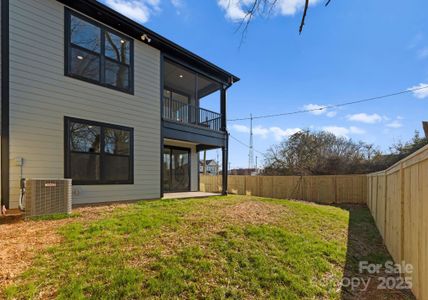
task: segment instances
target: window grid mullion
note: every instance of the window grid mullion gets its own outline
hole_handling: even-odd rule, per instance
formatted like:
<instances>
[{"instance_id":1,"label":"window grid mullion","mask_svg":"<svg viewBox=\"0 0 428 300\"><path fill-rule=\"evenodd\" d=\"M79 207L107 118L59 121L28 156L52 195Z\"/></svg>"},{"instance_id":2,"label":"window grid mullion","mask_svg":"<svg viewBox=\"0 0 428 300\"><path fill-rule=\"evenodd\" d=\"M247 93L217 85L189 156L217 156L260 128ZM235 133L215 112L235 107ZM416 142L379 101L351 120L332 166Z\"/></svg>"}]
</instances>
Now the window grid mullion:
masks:
<instances>
[{"instance_id":1,"label":"window grid mullion","mask_svg":"<svg viewBox=\"0 0 428 300\"><path fill-rule=\"evenodd\" d=\"M103 183L106 181L104 177L104 157L105 151L104 153L105 147L105 127L102 126L100 132L100 148L101 146L100 153L100 167L99 165L100 171L99 169L100 175L100 182Z\"/></svg>"},{"instance_id":2,"label":"window grid mullion","mask_svg":"<svg viewBox=\"0 0 428 300\"><path fill-rule=\"evenodd\" d=\"M103 28L101 28L101 44L100 63L100 73L101 71L100 77L101 83L105 84L105 29Z\"/></svg>"},{"instance_id":3,"label":"window grid mullion","mask_svg":"<svg viewBox=\"0 0 428 300\"><path fill-rule=\"evenodd\" d=\"M86 52L94 56L101 56L101 54L100 53L86 48L79 45L75 44L70 41L69 46L71 48L77 49L83 52Z\"/></svg>"},{"instance_id":4,"label":"window grid mullion","mask_svg":"<svg viewBox=\"0 0 428 300\"><path fill-rule=\"evenodd\" d=\"M67 10L65 13L66 28L65 29L66 33L65 35L66 39L65 44L66 47L65 52L65 75L85 81L127 93L134 94L134 53L133 40L123 35L119 32L111 31L113 30L107 28L102 24L89 19L83 15ZM72 42L70 25L72 16L82 20L93 25L100 29L100 33L101 37L100 42L100 53L91 50L73 43ZM99 57L99 79L97 80L78 74L71 73L71 66L73 59L71 52L72 48L80 50L95 56ZM111 33L114 35L129 42L129 50L129 63L117 61L106 56L106 33ZM124 66L128 68L128 86L124 88L109 84L106 83L106 63L107 59L121 66Z\"/></svg>"}]
</instances>

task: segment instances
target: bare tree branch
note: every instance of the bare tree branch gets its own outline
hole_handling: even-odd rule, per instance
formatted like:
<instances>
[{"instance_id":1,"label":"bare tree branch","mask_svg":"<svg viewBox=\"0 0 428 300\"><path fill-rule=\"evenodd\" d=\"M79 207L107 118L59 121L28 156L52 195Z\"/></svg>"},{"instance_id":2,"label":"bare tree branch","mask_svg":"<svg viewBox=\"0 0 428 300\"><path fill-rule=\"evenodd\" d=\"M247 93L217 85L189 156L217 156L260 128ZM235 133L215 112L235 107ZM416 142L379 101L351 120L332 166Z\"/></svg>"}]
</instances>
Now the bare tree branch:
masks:
<instances>
[{"instance_id":1,"label":"bare tree branch","mask_svg":"<svg viewBox=\"0 0 428 300\"><path fill-rule=\"evenodd\" d=\"M305 26L305 21L307 13L307 12L309 5L309 0L305 0L305 5L303 14L299 30L299 34L301 34L303 30L304 24Z\"/></svg>"},{"instance_id":2,"label":"bare tree branch","mask_svg":"<svg viewBox=\"0 0 428 300\"><path fill-rule=\"evenodd\" d=\"M253 0L246 5L242 5L245 12L244 16L241 20L239 25L236 31L242 31L241 45L245 38L250 24L255 16L258 14L261 15L265 15L269 18L278 4L278 0ZM310 0L305 0L305 4L303 12L299 29L299 34L303 33L303 30L309 8ZM326 0L325 6L328 6L331 2L331 0ZM229 5L231 5L231 0L229 0Z\"/></svg>"}]
</instances>

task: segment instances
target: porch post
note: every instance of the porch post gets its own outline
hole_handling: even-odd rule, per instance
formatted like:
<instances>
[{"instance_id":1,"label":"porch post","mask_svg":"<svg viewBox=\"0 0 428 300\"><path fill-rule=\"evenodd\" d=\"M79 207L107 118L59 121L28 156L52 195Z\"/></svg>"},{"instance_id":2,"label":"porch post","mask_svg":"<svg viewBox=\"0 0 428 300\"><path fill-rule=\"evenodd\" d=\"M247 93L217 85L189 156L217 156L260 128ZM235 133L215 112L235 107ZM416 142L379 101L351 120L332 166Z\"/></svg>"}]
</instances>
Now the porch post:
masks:
<instances>
[{"instance_id":1,"label":"porch post","mask_svg":"<svg viewBox=\"0 0 428 300\"><path fill-rule=\"evenodd\" d=\"M222 147L222 195L227 195L228 193L227 189L228 185L228 139L229 137L227 132L226 134L225 141L225 145L226 146Z\"/></svg>"},{"instance_id":2,"label":"porch post","mask_svg":"<svg viewBox=\"0 0 428 300\"><path fill-rule=\"evenodd\" d=\"M220 101L221 101L220 105L221 115L221 130L225 132L227 131L226 107L227 95L227 91L225 87L224 86L221 90L221 97Z\"/></svg>"},{"instance_id":3,"label":"porch post","mask_svg":"<svg viewBox=\"0 0 428 300\"><path fill-rule=\"evenodd\" d=\"M229 136L227 131L226 106L227 95L227 91L226 87L223 87L221 91L221 129L225 134L224 146L222 148L222 193L223 195L227 195L228 191L227 192L228 182L228 142Z\"/></svg>"}]
</instances>

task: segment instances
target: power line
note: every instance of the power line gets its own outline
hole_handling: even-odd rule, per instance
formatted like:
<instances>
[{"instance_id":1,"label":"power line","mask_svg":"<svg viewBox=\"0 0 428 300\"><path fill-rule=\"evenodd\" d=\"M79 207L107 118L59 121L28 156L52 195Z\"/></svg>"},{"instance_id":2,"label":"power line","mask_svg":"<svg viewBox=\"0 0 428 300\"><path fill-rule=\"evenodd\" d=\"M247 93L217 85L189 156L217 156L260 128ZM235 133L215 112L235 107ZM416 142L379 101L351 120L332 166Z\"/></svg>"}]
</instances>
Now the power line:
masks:
<instances>
[{"instance_id":1,"label":"power line","mask_svg":"<svg viewBox=\"0 0 428 300\"><path fill-rule=\"evenodd\" d=\"M392 97L417 91L425 89L428 89L428 86L421 87L415 88L393 93L383 95L354 101L346 102L334 105L329 105L323 106L319 108L313 109L299 110L297 111L274 114L256 116L240 118L232 119L228 119L229 122L249 120L252 119L260 119L277 117L297 114L313 112L327 110L325 109L337 108L345 106L353 105L361 103L374 101Z\"/></svg>"},{"instance_id":2,"label":"power line","mask_svg":"<svg viewBox=\"0 0 428 300\"><path fill-rule=\"evenodd\" d=\"M242 145L248 148L250 148L250 146L244 142L243 142L230 134L229 135L230 137L237 142ZM264 156L265 155L264 153L253 148L254 151Z\"/></svg>"},{"instance_id":3,"label":"power line","mask_svg":"<svg viewBox=\"0 0 428 300\"><path fill-rule=\"evenodd\" d=\"M248 157L249 157L248 169L252 169L253 168L254 160L254 150L253 133L253 122L252 113L250 116L250 138L249 153Z\"/></svg>"}]
</instances>

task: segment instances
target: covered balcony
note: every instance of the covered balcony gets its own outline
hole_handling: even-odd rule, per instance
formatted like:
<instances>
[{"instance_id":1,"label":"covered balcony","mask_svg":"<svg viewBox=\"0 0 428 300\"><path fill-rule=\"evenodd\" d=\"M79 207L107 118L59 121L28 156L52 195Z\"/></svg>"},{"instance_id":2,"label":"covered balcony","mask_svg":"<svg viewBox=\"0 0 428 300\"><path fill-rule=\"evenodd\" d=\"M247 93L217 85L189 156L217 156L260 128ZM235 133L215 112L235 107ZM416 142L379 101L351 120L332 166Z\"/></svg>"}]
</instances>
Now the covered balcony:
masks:
<instances>
[{"instance_id":1,"label":"covered balcony","mask_svg":"<svg viewBox=\"0 0 428 300\"><path fill-rule=\"evenodd\" d=\"M164 54L162 64L162 97L161 101L162 129L162 146L163 150L162 163L162 193L178 193L199 192L199 151L222 148L222 165L226 166L222 181L227 183L227 166L228 136L226 126L226 91L233 83L235 79L240 80L229 73L225 75L223 70L201 70L198 65L188 64ZM222 193L226 193L225 187Z\"/></svg>"},{"instance_id":2,"label":"covered balcony","mask_svg":"<svg viewBox=\"0 0 428 300\"><path fill-rule=\"evenodd\" d=\"M165 138L177 138L181 140L203 144L207 147L220 147L224 146L225 133L226 129L224 115L225 117L225 104L221 104L225 99L225 91L222 84L209 76L196 71L171 60L165 59L163 70L163 83L162 116Z\"/></svg>"}]
</instances>

